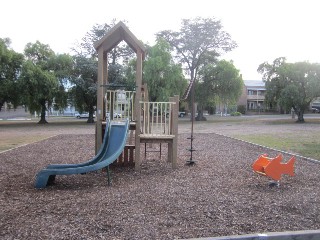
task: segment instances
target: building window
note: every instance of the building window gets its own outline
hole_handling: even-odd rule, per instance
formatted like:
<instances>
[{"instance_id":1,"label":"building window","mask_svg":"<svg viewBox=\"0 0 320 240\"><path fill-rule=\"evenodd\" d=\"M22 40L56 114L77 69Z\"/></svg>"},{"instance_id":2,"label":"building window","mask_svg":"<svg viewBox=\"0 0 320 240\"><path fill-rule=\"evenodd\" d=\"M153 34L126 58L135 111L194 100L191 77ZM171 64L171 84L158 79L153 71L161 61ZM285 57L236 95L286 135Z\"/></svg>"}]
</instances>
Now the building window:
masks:
<instances>
[{"instance_id":1,"label":"building window","mask_svg":"<svg viewBox=\"0 0 320 240\"><path fill-rule=\"evenodd\" d=\"M255 109L256 103L254 102L248 102L248 110L252 110Z\"/></svg>"},{"instance_id":2,"label":"building window","mask_svg":"<svg viewBox=\"0 0 320 240\"><path fill-rule=\"evenodd\" d=\"M264 96L264 91L258 91L257 95L262 96Z\"/></svg>"}]
</instances>

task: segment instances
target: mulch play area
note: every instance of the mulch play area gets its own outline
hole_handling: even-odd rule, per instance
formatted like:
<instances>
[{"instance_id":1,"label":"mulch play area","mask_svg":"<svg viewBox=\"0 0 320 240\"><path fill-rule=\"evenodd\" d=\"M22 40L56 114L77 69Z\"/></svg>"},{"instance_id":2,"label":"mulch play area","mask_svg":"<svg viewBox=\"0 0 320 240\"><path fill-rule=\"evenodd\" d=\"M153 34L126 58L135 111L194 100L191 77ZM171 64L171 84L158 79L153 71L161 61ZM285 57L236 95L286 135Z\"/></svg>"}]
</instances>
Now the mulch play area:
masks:
<instances>
[{"instance_id":1,"label":"mulch play area","mask_svg":"<svg viewBox=\"0 0 320 240\"><path fill-rule=\"evenodd\" d=\"M189 157L187 134L180 134L178 142L178 168L174 170L166 160L165 149L160 161L158 153L147 153L147 159L143 159L141 172L135 172L133 168L117 168L112 170L112 186L107 185L106 173L101 171L83 175L57 176L55 184L39 191L34 188L35 175L46 165L56 163L77 163L85 161L94 155L94 134L74 135L59 135L46 140L21 147L0 154L1 169L0 174L1 191L0 200L0 239L170 239L208 237L254 233L320 229L320 165L297 157L295 165L295 177L283 176L280 187L269 187L269 179L253 172L251 166L260 154L265 153L275 157L278 152L218 135L201 133L196 135L194 158L197 164L190 166L185 164ZM291 156L284 154L284 161L288 160ZM141 155L144 158L144 148Z\"/></svg>"}]
</instances>

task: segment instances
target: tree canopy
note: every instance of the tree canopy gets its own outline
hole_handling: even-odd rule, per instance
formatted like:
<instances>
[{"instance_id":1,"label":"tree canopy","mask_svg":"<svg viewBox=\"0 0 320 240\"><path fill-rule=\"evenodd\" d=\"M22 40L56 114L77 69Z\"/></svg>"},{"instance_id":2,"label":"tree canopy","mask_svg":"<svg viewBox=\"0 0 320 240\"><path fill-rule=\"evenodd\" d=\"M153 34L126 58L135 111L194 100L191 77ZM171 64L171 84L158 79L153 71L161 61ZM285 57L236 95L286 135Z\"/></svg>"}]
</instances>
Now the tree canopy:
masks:
<instances>
[{"instance_id":1,"label":"tree canopy","mask_svg":"<svg viewBox=\"0 0 320 240\"><path fill-rule=\"evenodd\" d=\"M74 68L71 81L73 85L71 92L71 95L76 107L80 112L87 111L89 112L89 117L87 122L89 123L93 122L93 116L97 99L97 53L94 47L94 43L100 39L115 25L116 19L113 19L111 23L99 24L94 25L92 29L88 32L86 34L76 48L72 49L77 53L73 56L74 62ZM129 62L134 53L128 45L120 43L120 44L114 47L108 54L108 82L111 83L124 84L128 81L125 75L126 70L122 63Z\"/></svg>"},{"instance_id":2,"label":"tree canopy","mask_svg":"<svg viewBox=\"0 0 320 240\"><path fill-rule=\"evenodd\" d=\"M71 75L73 68L73 58L68 54L57 54L59 55L55 55L51 58L50 59L49 64L51 71L54 71L56 77L59 82L59 87L56 93L55 94L54 101L54 105L53 106L55 110L60 110L65 108L68 104L68 97L69 97L67 88L70 84L71 79Z\"/></svg>"},{"instance_id":3,"label":"tree canopy","mask_svg":"<svg viewBox=\"0 0 320 240\"><path fill-rule=\"evenodd\" d=\"M19 99L20 94L18 84L18 80L21 73L21 69L24 58L23 54L17 53L10 48L10 39L6 38L7 39L0 39L0 112L2 107L5 102L10 102L16 107L19 103L20 97Z\"/></svg>"},{"instance_id":4,"label":"tree canopy","mask_svg":"<svg viewBox=\"0 0 320 240\"><path fill-rule=\"evenodd\" d=\"M236 103L242 93L242 89L244 84L241 76L238 69L236 69L233 63L225 60L221 60L214 64L208 64L200 70L199 75L199 80L196 84L196 89L198 94L196 94L196 100L198 104L199 110L197 120L203 120L202 111L205 107L212 106L219 102L220 102L226 105Z\"/></svg>"},{"instance_id":5,"label":"tree canopy","mask_svg":"<svg viewBox=\"0 0 320 240\"><path fill-rule=\"evenodd\" d=\"M185 65L190 75L190 79L189 92L194 80L196 80L198 71L200 67L207 63L211 63L216 61L218 56L235 48L238 45L233 41L228 33L222 30L222 26L221 22L212 18L204 18L199 17L192 19L183 19L180 31L165 30L158 33L156 35L165 39L175 50L178 61Z\"/></svg>"},{"instance_id":6,"label":"tree canopy","mask_svg":"<svg viewBox=\"0 0 320 240\"><path fill-rule=\"evenodd\" d=\"M74 63L71 81L73 85L71 89L71 96L74 103L77 109L81 112L86 111L89 113L89 117L87 121L89 124L94 122L93 116L97 100L97 62L94 58L90 58L83 56L74 56Z\"/></svg>"},{"instance_id":7,"label":"tree canopy","mask_svg":"<svg viewBox=\"0 0 320 240\"><path fill-rule=\"evenodd\" d=\"M170 46L163 38L158 38L156 44L148 49L148 55L143 67L144 81L148 84L149 96L151 101L168 101L169 97L175 95L182 95L184 89L187 85L187 82L184 77L182 71L181 64L174 64L170 51Z\"/></svg>"},{"instance_id":8,"label":"tree canopy","mask_svg":"<svg viewBox=\"0 0 320 240\"><path fill-rule=\"evenodd\" d=\"M89 111L89 122L93 121L93 115L96 102L97 76L97 53L92 44L105 35L115 24L115 19L109 24L97 24L84 36L79 44L73 50L77 53L72 57L67 54L56 55L49 45L43 44L38 41L34 43L27 43L23 54L18 54L9 49L10 39L0 39L0 109L4 101L26 104L31 112L41 112L41 118L39 123L46 123L45 114L47 108L52 106L59 110L67 106L67 100L73 100L78 111ZM196 79L200 70L212 67L217 67L224 64L222 62L216 65L218 57L223 53L230 51L237 46L228 33L223 31L221 23L213 18L203 18L199 17L194 19L182 19L182 26L178 32L167 30L158 33L156 45L149 47L143 67L144 81L148 83L150 99L152 101L167 101L169 96L177 94L181 96L186 92L187 83L183 74L183 67L187 70L192 82ZM135 86L135 70L133 50L125 43L121 43L108 53L108 82ZM216 97L207 97L207 99L220 97L223 101L227 101L224 97L229 97L229 102L234 95L220 94L210 91ZM71 84L70 94L69 96L65 86ZM204 75L201 75L201 86L204 87ZM203 96L202 92L199 92L199 102ZM175 59L170 54L175 52ZM225 79L225 84L230 79ZM22 96L21 101L17 96ZM224 67L228 69L228 63ZM222 78L224 77L216 75L216 77ZM178 64L174 60L178 60Z\"/></svg>"},{"instance_id":9,"label":"tree canopy","mask_svg":"<svg viewBox=\"0 0 320 240\"><path fill-rule=\"evenodd\" d=\"M51 106L56 96L60 96L64 93L64 89L62 89L59 81L65 75L61 73L66 70L66 66L63 62L64 57L57 57L49 45L43 44L38 41L35 43L29 43L26 45L24 53L26 57L26 61L23 63L21 75L19 82L20 87L23 98L22 101L26 106L28 106L31 113L40 112L41 114L39 123L47 123L45 113L49 106ZM57 97L56 101L64 99ZM61 107L64 107L63 102L60 102Z\"/></svg>"},{"instance_id":10,"label":"tree canopy","mask_svg":"<svg viewBox=\"0 0 320 240\"><path fill-rule=\"evenodd\" d=\"M97 53L95 49L93 44L107 34L110 29L116 25L117 21L118 20L114 19L109 23L99 24L95 24L90 31L86 33L81 42L73 49L76 53L76 55L85 56L90 58L93 57L97 58ZM112 65L119 63L119 61L124 59L127 60L131 59L134 55L134 51L125 43L120 43L110 51L108 55L108 62ZM122 22L126 22L125 20Z\"/></svg>"},{"instance_id":11,"label":"tree canopy","mask_svg":"<svg viewBox=\"0 0 320 240\"><path fill-rule=\"evenodd\" d=\"M320 96L320 65L316 63L303 62L287 63L285 57L281 57L274 60L272 64L266 62L261 64L257 70L263 75L263 79L266 84L266 102L282 107L286 111L294 110L298 117L298 122L304 122L304 113L309 108L311 101Z\"/></svg>"}]
</instances>

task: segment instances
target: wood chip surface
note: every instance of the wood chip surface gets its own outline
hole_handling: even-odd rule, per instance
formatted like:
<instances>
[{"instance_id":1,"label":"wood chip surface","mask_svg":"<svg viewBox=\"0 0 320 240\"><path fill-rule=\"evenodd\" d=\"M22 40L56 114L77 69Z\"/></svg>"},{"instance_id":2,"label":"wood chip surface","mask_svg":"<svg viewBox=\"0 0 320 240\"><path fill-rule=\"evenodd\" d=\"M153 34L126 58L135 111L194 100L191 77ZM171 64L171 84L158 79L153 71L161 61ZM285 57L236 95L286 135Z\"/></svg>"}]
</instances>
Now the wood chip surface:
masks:
<instances>
[{"instance_id":1,"label":"wood chip surface","mask_svg":"<svg viewBox=\"0 0 320 240\"><path fill-rule=\"evenodd\" d=\"M189 145L188 134L180 134L178 142L178 168L174 170L166 160L166 147L162 146L162 157L156 152L148 152L145 160L143 147L141 151L142 161L142 172L135 172L133 168L117 168L112 170L112 186L107 185L106 172L100 171L83 175L57 176L55 184L40 191L34 188L35 175L48 164L61 163L79 163L90 159L94 154L94 134L63 134L0 154L0 239L172 239L221 236L276 231L287 231L320 229L320 165L298 158L295 165L295 177L284 176L279 187L269 187L269 179L253 172L251 166L260 154L265 153L275 157L278 152L211 133L200 133L195 135L194 146L194 159L197 163L192 166L186 165L189 155ZM291 156L284 154L284 159L288 160ZM154 143L153 148L159 147Z\"/></svg>"}]
</instances>

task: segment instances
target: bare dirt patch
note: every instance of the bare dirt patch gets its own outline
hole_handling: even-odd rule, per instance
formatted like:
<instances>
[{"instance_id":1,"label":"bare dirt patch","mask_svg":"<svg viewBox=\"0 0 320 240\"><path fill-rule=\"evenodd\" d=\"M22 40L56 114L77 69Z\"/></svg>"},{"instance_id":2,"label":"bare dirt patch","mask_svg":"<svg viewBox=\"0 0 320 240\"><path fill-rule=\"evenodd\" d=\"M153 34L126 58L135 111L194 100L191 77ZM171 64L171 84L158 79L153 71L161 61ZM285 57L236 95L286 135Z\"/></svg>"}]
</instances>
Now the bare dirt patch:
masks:
<instances>
[{"instance_id":1,"label":"bare dirt patch","mask_svg":"<svg viewBox=\"0 0 320 240\"><path fill-rule=\"evenodd\" d=\"M284 176L280 187L269 188L268 179L252 172L251 164L262 153L267 153L271 156L275 156L277 152L211 133L198 133L195 140L196 151L193 158L198 162L193 166L184 165L189 156L186 150L189 146L188 134L184 133L179 135L178 168L173 170L164 155L160 161L157 156L150 154L143 160L141 173L129 168L117 168L112 171L113 185L108 187L105 172L95 172L84 175L58 176L54 185L42 190L36 190L33 186L36 173L48 164L55 163L74 163L86 160L94 155L94 134L71 134L67 133L0 154L0 192L0 238L5 239L170 239L204 237L262 232L316 229L320 229L320 186L319 182L320 172L320 165L297 158L295 178ZM284 154L285 160L290 157Z\"/></svg>"},{"instance_id":2,"label":"bare dirt patch","mask_svg":"<svg viewBox=\"0 0 320 240\"><path fill-rule=\"evenodd\" d=\"M35 121L8 121L0 122L0 130L1 134L0 143L0 152L17 147L23 145L35 142L54 136L61 134L95 134L95 124L87 124L84 119L79 120L75 119L50 119L48 124L39 124Z\"/></svg>"}]
</instances>

